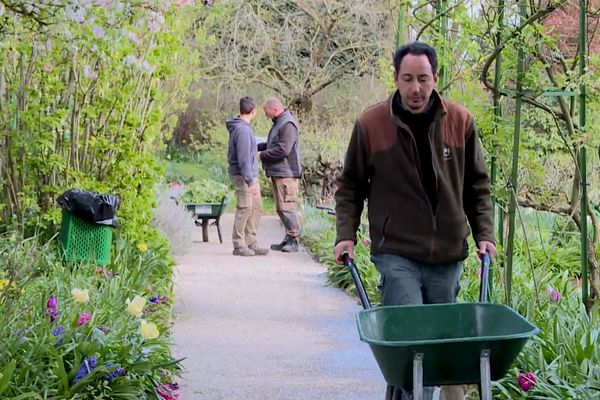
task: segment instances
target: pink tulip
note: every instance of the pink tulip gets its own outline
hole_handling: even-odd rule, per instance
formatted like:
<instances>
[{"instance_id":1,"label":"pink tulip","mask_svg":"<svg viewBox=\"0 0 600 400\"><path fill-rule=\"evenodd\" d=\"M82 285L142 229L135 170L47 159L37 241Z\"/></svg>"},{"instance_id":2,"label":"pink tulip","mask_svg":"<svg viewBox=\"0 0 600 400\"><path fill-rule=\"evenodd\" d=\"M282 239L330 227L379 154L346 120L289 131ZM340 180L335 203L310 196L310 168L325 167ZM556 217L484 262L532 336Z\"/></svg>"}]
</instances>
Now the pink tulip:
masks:
<instances>
[{"instance_id":1,"label":"pink tulip","mask_svg":"<svg viewBox=\"0 0 600 400\"><path fill-rule=\"evenodd\" d=\"M91 320L91 314L88 312L82 312L79 317L78 321L77 322L77 326L79 327L87 323Z\"/></svg>"},{"instance_id":2,"label":"pink tulip","mask_svg":"<svg viewBox=\"0 0 600 400\"><path fill-rule=\"evenodd\" d=\"M531 372L523 372L525 373L521 373L518 377L518 382L521 389L526 392L532 389L535 385L537 381L537 379L533 373Z\"/></svg>"},{"instance_id":3,"label":"pink tulip","mask_svg":"<svg viewBox=\"0 0 600 400\"><path fill-rule=\"evenodd\" d=\"M178 393L174 393L167 389L159 387L156 387L156 392L161 400L177 400L179 399L179 395Z\"/></svg>"}]
</instances>

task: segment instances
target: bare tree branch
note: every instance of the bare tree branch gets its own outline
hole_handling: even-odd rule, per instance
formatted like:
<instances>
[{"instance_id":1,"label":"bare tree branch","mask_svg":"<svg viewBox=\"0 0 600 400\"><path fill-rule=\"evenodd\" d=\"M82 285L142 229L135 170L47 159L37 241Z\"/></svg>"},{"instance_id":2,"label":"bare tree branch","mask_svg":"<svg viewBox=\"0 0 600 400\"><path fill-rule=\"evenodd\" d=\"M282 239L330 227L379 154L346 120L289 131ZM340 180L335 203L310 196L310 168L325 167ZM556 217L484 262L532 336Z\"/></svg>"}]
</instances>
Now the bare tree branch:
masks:
<instances>
[{"instance_id":1,"label":"bare tree branch","mask_svg":"<svg viewBox=\"0 0 600 400\"><path fill-rule=\"evenodd\" d=\"M386 56L393 45L393 39L389 34L394 27L386 3L376 0L367 0L360 2L348 2L336 0L240 0L236 4L229 20L210 27L215 33L215 45L203 50L203 58L215 66L212 73L229 82L258 82L282 95L286 99L298 104L305 101L308 106L311 96L348 76L357 76L377 72L379 58Z\"/></svg>"}]
</instances>

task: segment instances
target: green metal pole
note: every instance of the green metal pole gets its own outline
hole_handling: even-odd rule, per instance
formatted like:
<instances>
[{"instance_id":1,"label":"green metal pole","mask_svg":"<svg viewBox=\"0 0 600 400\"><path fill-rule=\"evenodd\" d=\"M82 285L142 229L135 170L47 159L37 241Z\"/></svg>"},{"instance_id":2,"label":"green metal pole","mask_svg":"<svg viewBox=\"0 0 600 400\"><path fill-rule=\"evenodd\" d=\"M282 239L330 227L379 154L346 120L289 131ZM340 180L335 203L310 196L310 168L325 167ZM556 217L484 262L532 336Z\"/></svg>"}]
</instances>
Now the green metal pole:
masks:
<instances>
[{"instance_id":1,"label":"green metal pole","mask_svg":"<svg viewBox=\"0 0 600 400\"><path fill-rule=\"evenodd\" d=\"M580 148L579 165L581 188L581 201L580 205L581 213L581 257L582 279L582 301L587 306L589 293L588 280L588 252L587 210L588 200L587 196L586 151L585 144ZM579 21L579 73L581 78L585 73L586 68L587 46L587 22L586 18L587 4L587 0L580 0ZM579 109L580 128L583 133L585 131L586 117L586 90L585 86L582 82L580 86Z\"/></svg>"},{"instance_id":2,"label":"green metal pole","mask_svg":"<svg viewBox=\"0 0 600 400\"><path fill-rule=\"evenodd\" d=\"M506 299L508 304L511 305L512 293L512 275L515 228L515 216L517 204L518 182L518 169L521 121L522 99L522 86L524 67L524 52L522 44L518 48L517 65L516 98L515 109L515 115L513 141L513 150L509 212L509 227L507 244L506 283ZM526 5L525 0L520 0L520 21L526 17Z\"/></svg>"},{"instance_id":3,"label":"green metal pole","mask_svg":"<svg viewBox=\"0 0 600 400\"><path fill-rule=\"evenodd\" d=\"M588 258L587 247L588 249L587 206L588 201L587 194L587 181L586 177L587 173L586 169L586 149L583 145L579 151L579 165L581 184L581 201L580 205L581 211L581 257L582 279L582 301L587 307L588 295L589 297L588 286Z\"/></svg>"},{"instance_id":4,"label":"green metal pole","mask_svg":"<svg viewBox=\"0 0 600 400\"><path fill-rule=\"evenodd\" d=\"M405 11L406 5L404 0L399 0L399 7L397 15L396 37L395 38L396 48L397 48L404 44L405 24Z\"/></svg>"},{"instance_id":5,"label":"green metal pole","mask_svg":"<svg viewBox=\"0 0 600 400\"><path fill-rule=\"evenodd\" d=\"M495 59L493 103L494 114L493 137L492 141L493 145L493 153L491 161L491 184L493 189L495 187L498 179L498 162L497 158L498 148L498 135L502 112L500 102L501 68L502 58L500 52ZM504 249L503 209L497 196L493 195L492 199L494 223L496 224L497 236L497 242L500 247ZM496 45L499 46L502 40L504 17L504 0L498 0L497 4L498 12L496 39ZM493 274L489 273L489 284L490 297L492 296L493 288Z\"/></svg>"},{"instance_id":6,"label":"green metal pole","mask_svg":"<svg viewBox=\"0 0 600 400\"><path fill-rule=\"evenodd\" d=\"M494 154L498 147L497 142L498 128L500 124L502 113L500 102L501 68L502 60L501 51L496 57L495 66L494 82L493 105L495 119L494 124ZM503 208L499 206L499 200L494 196L493 201L495 212L497 227L497 240L501 247L504 243ZM504 26L504 18L505 4L504 0L498 0L497 4L498 12L496 39L496 44L498 47L501 43ZM491 176L492 186L496 185L497 177L497 162L496 153L492 156Z\"/></svg>"},{"instance_id":7,"label":"green metal pole","mask_svg":"<svg viewBox=\"0 0 600 400\"><path fill-rule=\"evenodd\" d=\"M447 65L446 48L448 37L448 18L446 14L446 0L437 0L436 5L436 13L440 18L439 34L438 36L439 40L438 43L439 50L438 51L439 55L438 59L441 61L439 67L438 88L440 88L440 94L444 94L443 88L448 84L448 77L449 65Z\"/></svg>"}]
</instances>

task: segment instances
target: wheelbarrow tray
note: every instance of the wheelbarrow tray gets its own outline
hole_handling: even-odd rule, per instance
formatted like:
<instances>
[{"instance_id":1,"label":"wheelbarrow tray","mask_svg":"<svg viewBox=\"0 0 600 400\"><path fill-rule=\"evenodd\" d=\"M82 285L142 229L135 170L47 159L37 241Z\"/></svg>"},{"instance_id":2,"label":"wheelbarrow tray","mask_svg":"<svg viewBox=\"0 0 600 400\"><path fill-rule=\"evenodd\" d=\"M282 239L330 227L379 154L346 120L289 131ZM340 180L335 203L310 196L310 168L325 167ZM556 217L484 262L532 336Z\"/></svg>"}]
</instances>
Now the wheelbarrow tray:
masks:
<instances>
[{"instance_id":1,"label":"wheelbarrow tray","mask_svg":"<svg viewBox=\"0 0 600 400\"><path fill-rule=\"evenodd\" d=\"M480 357L483 350L489 350L491 379L498 380L504 376L529 337L535 335L539 330L506 305L482 303L458 303L449 304L386 306L361 311L356 315L360 339L369 345L384 377L388 384L409 389L413 386L413 359L416 353L423 353L423 386L462 384L474 384L480 382Z\"/></svg>"},{"instance_id":2,"label":"wheelbarrow tray","mask_svg":"<svg viewBox=\"0 0 600 400\"><path fill-rule=\"evenodd\" d=\"M226 199L223 203L202 203L196 204L186 203L185 205L186 209L192 213L194 217L215 218L223 214L227 206L228 202Z\"/></svg>"}]
</instances>

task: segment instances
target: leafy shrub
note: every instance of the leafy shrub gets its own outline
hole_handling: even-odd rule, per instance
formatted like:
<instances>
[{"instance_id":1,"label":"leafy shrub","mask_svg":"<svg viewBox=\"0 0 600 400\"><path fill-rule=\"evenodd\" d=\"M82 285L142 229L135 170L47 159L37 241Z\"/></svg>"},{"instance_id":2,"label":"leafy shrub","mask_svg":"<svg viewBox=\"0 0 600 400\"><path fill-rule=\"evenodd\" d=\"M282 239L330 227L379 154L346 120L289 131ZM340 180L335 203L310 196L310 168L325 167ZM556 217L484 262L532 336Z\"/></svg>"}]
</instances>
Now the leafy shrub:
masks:
<instances>
[{"instance_id":1,"label":"leafy shrub","mask_svg":"<svg viewBox=\"0 0 600 400\"><path fill-rule=\"evenodd\" d=\"M31 227L30 232L41 227L51 230L61 217L55 200L58 195L72 187L118 195L122 200L119 216L124 231L135 240L145 237L154 201L153 188L161 173L151 154L174 124L168 118L179 109L192 80L197 78L193 66L199 62L198 58L183 56L191 51L184 43L192 30L196 36L195 45L202 46L201 28L195 25L197 14L205 11L200 8L153 1L148 3L90 2L65 1L58 5L41 2L26 13L20 6L2 8L3 26L15 28L3 32L3 44L8 50L2 62L4 88L0 102L10 104L12 97L22 99L19 103L5 109L6 113L0 121L0 131L7 132L6 143L0 149L0 157L3 161L0 183L0 219ZM43 27L34 25L36 16L44 16ZM7 180L4 171L10 171L12 178Z\"/></svg>"},{"instance_id":2,"label":"leafy shrub","mask_svg":"<svg viewBox=\"0 0 600 400\"><path fill-rule=\"evenodd\" d=\"M204 179L206 180L196 181L189 184L179 198L182 203L189 204L216 203L220 203L220 202L224 196L229 196L231 192L229 186L211 179Z\"/></svg>"}]
</instances>

